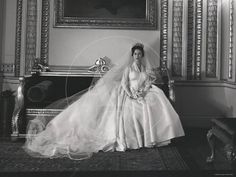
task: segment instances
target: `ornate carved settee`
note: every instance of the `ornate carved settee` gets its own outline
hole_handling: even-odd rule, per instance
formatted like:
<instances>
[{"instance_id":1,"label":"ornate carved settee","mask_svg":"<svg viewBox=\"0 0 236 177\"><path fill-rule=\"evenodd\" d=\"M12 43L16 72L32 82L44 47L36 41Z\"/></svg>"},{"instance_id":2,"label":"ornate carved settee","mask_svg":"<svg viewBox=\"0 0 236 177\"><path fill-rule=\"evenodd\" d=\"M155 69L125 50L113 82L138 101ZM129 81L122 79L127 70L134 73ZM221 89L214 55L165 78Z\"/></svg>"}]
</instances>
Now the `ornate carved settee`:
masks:
<instances>
[{"instance_id":1,"label":"ornate carved settee","mask_svg":"<svg viewBox=\"0 0 236 177\"><path fill-rule=\"evenodd\" d=\"M102 75L105 72L109 69L104 61L96 61L94 66L85 69L77 70L73 72L61 72L49 71L48 67L41 65L37 65L32 71L30 75L26 75L19 78L19 85L17 91L16 102L15 107L12 118L12 131L11 138L25 137L26 133L26 129L28 121L33 119L39 114L49 119L60 113L63 109L63 107L54 108L50 108L50 105L58 100L68 97L83 90L86 90L92 83L94 81L98 80ZM163 90L166 95L172 103L175 101L174 88L174 81L170 77L168 70L166 68L162 69L157 68L156 72L160 77L157 82L156 85Z\"/></svg>"}]
</instances>

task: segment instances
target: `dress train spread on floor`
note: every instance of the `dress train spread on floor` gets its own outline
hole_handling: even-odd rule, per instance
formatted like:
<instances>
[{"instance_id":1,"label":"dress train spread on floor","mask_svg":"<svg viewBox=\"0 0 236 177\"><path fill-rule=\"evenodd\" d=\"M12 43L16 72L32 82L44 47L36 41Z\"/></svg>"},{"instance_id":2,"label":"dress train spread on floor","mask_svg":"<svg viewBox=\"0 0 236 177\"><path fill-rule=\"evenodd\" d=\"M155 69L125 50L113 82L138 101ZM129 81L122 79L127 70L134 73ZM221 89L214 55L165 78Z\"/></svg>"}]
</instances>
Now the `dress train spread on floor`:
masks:
<instances>
[{"instance_id":1,"label":"dress train spread on floor","mask_svg":"<svg viewBox=\"0 0 236 177\"><path fill-rule=\"evenodd\" d=\"M137 149L143 147L150 147L164 145L168 144L172 138L183 136L184 132L178 115L166 97L163 91L154 85L146 82L148 75L143 71L130 67L126 69L121 82L114 85L109 89L109 93L105 93L105 88L94 89L82 95L82 97L69 106L47 124L46 128L41 132L27 139L25 148L31 155L50 158L67 156L72 159L84 159L99 151L124 151L127 149ZM132 94L141 88L143 92L142 98L135 99L128 96L126 90L128 88Z\"/></svg>"}]
</instances>

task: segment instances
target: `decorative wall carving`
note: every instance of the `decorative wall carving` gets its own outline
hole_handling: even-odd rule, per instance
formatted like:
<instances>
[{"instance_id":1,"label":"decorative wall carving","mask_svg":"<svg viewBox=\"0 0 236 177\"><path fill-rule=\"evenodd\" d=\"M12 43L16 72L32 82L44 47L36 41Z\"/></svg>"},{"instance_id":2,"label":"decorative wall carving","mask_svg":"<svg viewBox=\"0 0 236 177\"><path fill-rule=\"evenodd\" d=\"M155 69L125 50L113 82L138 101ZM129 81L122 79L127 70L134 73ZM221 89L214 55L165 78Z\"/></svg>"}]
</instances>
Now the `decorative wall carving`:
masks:
<instances>
[{"instance_id":1,"label":"decorative wall carving","mask_svg":"<svg viewBox=\"0 0 236 177\"><path fill-rule=\"evenodd\" d=\"M207 30L206 49L206 77L216 78L216 71L217 53L217 0L208 0L207 3Z\"/></svg>"},{"instance_id":2,"label":"decorative wall carving","mask_svg":"<svg viewBox=\"0 0 236 177\"><path fill-rule=\"evenodd\" d=\"M228 67L228 78L231 79L232 79L233 71L234 67L233 69L233 62L234 64L233 59L233 36L234 38L233 33L233 22L234 18L233 20L234 13L233 15L234 9L234 0L230 0L230 14L229 27L230 25L229 34L229 52Z\"/></svg>"},{"instance_id":3,"label":"decorative wall carving","mask_svg":"<svg viewBox=\"0 0 236 177\"><path fill-rule=\"evenodd\" d=\"M168 0L161 0L161 11L160 32L160 65L161 69L166 68L167 68L167 50L168 34Z\"/></svg>"},{"instance_id":4,"label":"decorative wall carving","mask_svg":"<svg viewBox=\"0 0 236 177\"><path fill-rule=\"evenodd\" d=\"M27 13L26 30L26 46L25 63L25 72L26 74L30 73L31 68L31 64L34 60L36 56L36 50L37 26L37 0L29 0L31 1L27 1Z\"/></svg>"},{"instance_id":5,"label":"decorative wall carving","mask_svg":"<svg viewBox=\"0 0 236 177\"><path fill-rule=\"evenodd\" d=\"M42 0L42 17L41 34L41 58L42 62L48 64L49 47L49 32L50 16L50 4L49 0Z\"/></svg>"},{"instance_id":6,"label":"decorative wall carving","mask_svg":"<svg viewBox=\"0 0 236 177\"><path fill-rule=\"evenodd\" d=\"M193 42L194 20L194 10L193 1L195 0L188 0L188 26L187 43L187 79L193 79L193 49L194 45Z\"/></svg>"},{"instance_id":7,"label":"decorative wall carving","mask_svg":"<svg viewBox=\"0 0 236 177\"><path fill-rule=\"evenodd\" d=\"M195 24L194 29L195 27L194 41L195 39L194 47L195 51L194 52L194 79L200 80L201 78L201 58L202 50L201 52L202 42L202 21L203 5L202 0L195 0Z\"/></svg>"},{"instance_id":8,"label":"decorative wall carving","mask_svg":"<svg viewBox=\"0 0 236 177\"><path fill-rule=\"evenodd\" d=\"M15 63L14 74L16 77L20 76L20 66L21 50L21 41L22 25L22 0L17 0L17 5L16 14L17 12L16 19L16 32L15 49Z\"/></svg>"},{"instance_id":9,"label":"decorative wall carving","mask_svg":"<svg viewBox=\"0 0 236 177\"><path fill-rule=\"evenodd\" d=\"M12 63L1 63L0 66L0 72L7 73L12 73L10 74L14 73L14 64Z\"/></svg>"},{"instance_id":10,"label":"decorative wall carving","mask_svg":"<svg viewBox=\"0 0 236 177\"><path fill-rule=\"evenodd\" d=\"M173 3L173 9L172 34L172 75L175 76L181 77L182 75L182 31L183 13L183 0L174 0Z\"/></svg>"}]
</instances>

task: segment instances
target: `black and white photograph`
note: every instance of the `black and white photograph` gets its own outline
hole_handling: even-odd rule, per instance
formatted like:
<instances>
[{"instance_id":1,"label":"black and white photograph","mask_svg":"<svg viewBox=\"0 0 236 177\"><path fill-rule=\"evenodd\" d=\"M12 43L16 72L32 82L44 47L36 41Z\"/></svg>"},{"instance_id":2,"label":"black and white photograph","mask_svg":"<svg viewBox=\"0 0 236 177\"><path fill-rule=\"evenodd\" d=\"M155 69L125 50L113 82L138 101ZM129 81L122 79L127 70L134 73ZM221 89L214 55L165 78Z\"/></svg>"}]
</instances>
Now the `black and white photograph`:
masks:
<instances>
[{"instance_id":1,"label":"black and white photograph","mask_svg":"<svg viewBox=\"0 0 236 177\"><path fill-rule=\"evenodd\" d=\"M236 0L23 0L0 0L0 177L37 177L41 176L76 177L96 177L100 176L119 177L159 176L163 177L236 176Z\"/></svg>"}]
</instances>

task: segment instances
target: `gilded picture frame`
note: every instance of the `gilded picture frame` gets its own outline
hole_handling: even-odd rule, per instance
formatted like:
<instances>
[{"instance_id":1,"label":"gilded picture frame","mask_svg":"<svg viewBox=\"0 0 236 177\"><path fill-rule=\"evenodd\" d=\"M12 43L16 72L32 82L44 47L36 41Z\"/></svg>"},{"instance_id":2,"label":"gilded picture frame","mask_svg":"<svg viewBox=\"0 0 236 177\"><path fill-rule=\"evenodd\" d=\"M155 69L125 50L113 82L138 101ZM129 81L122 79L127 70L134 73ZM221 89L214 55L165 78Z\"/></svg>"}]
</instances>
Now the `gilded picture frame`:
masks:
<instances>
[{"instance_id":1,"label":"gilded picture frame","mask_svg":"<svg viewBox=\"0 0 236 177\"><path fill-rule=\"evenodd\" d=\"M156 0L54 0L54 27L63 28L87 28L110 29L126 29L149 30L155 30L157 27L157 4Z\"/></svg>"}]
</instances>

